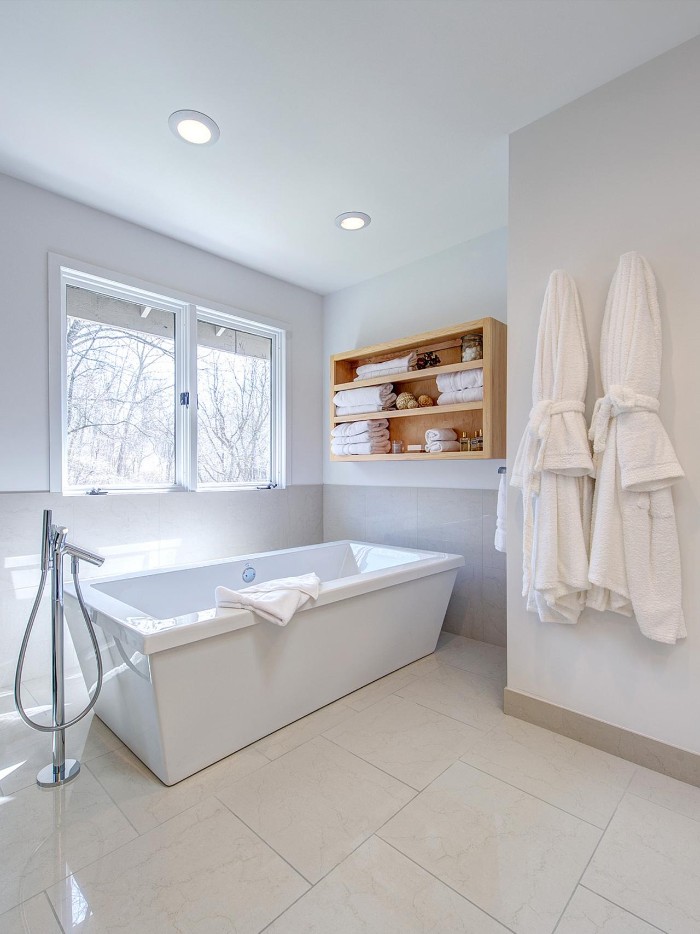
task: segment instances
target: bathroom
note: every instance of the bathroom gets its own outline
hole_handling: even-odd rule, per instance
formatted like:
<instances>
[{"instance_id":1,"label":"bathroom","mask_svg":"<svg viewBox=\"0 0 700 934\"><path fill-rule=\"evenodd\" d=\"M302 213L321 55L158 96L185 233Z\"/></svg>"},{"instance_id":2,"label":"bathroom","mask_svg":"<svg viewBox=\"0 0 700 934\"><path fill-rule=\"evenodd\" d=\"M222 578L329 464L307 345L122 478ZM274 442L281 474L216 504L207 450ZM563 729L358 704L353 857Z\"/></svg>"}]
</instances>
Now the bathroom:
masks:
<instances>
[{"instance_id":1,"label":"bathroom","mask_svg":"<svg viewBox=\"0 0 700 934\"><path fill-rule=\"evenodd\" d=\"M0 261L4 270L0 506L0 932L448 932L547 934L700 931L700 707L698 446L695 427L698 347L700 2L693 0L498 0L139 2L5 1L1 6L3 118L0 134ZM686 633L673 644L645 637L635 617L585 608L575 626L540 620L523 597L523 498L509 482L530 411L540 315L550 273L565 269L578 290L587 351L586 429L601 395L601 336L606 300L621 255L639 252L654 271L661 315L660 420L684 473L673 486ZM105 669L102 701L65 734L66 755L81 761L78 777L56 788L37 787L37 772L52 762L52 738L22 723L13 695L18 656L40 582L42 512L48 508L71 542L105 558L100 569L80 561L80 579L94 616L93 579L155 580L164 569L235 566L239 591L243 564L264 577L258 555L314 555L323 593L355 576L322 566L331 542L369 543L394 577L335 618L320 598L279 628L264 620L225 637L260 638L232 663L207 655L198 682L178 676L170 685L176 738L191 707L193 736L215 730L231 747L163 778L107 707L126 661ZM140 334L155 334L161 322L178 348L239 346L273 376L262 466L242 477L205 477L195 460L207 441L206 405L180 405L179 392L197 390L181 366L167 442L172 472L118 486L84 453L80 478L65 473L65 320L73 300L97 294L106 301L80 313L93 325L131 310ZM408 452L357 458L330 455L332 357L488 319L508 327L505 445L473 458ZM22 699L30 718L50 725L52 712L51 603L47 585L24 661ZM88 701L81 636L67 560L66 715L76 716ZM168 125L170 115L189 108L215 121L209 145L190 144ZM253 670L246 660L273 643L284 648L260 677L284 675L285 693L268 680L227 695ZM418 590L431 553L450 556L447 592ZM507 500L507 554L494 548L501 477ZM383 593L379 617L397 627L373 638L367 600ZM429 424L431 415L389 413L392 440L401 425ZM331 639L292 643L314 617ZM352 212L370 216L362 229L340 228L335 219ZM303 563L267 575L276 578L312 570ZM278 722L255 720L268 702ZM251 728L233 740L226 721Z\"/></svg>"}]
</instances>

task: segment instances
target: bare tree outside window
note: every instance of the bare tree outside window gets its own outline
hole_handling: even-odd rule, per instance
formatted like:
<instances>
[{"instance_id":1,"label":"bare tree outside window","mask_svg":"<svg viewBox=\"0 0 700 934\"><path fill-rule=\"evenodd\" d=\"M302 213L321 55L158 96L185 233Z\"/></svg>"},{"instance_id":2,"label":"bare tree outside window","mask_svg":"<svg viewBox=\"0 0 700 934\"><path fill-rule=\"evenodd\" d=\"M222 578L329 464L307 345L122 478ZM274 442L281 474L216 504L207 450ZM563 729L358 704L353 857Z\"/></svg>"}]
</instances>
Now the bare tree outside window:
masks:
<instances>
[{"instance_id":1,"label":"bare tree outside window","mask_svg":"<svg viewBox=\"0 0 700 934\"><path fill-rule=\"evenodd\" d=\"M74 286L67 287L66 380L66 444L67 478L70 487L131 488L175 485L175 469L176 405L176 314ZM197 481L202 486L269 483L272 475L272 432L271 395L272 339L204 319L197 321Z\"/></svg>"},{"instance_id":2,"label":"bare tree outside window","mask_svg":"<svg viewBox=\"0 0 700 934\"><path fill-rule=\"evenodd\" d=\"M173 314L154 310L150 320L141 317L142 306L75 288L68 288L68 313L66 342L67 460L68 483L72 486L118 487L174 484L175 449L174 402L175 347Z\"/></svg>"},{"instance_id":3,"label":"bare tree outside window","mask_svg":"<svg viewBox=\"0 0 700 934\"><path fill-rule=\"evenodd\" d=\"M270 355L271 341L199 320L197 362L198 386L198 480L201 485L269 482L271 474L271 366Z\"/></svg>"}]
</instances>

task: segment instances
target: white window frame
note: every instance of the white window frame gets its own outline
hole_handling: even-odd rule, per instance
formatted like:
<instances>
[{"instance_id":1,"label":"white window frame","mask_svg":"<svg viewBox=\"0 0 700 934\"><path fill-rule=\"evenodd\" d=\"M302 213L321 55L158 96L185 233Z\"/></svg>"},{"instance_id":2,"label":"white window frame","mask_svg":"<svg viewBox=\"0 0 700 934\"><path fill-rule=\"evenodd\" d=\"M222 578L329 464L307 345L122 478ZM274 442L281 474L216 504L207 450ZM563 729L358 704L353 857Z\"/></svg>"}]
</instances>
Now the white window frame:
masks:
<instances>
[{"instance_id":1,"label":"white window frame","mask_svg":"<svg viewBox=\"0 0 700 934\"><path fill-rule=\"evenodd\" d=\"M186 492L253 489L261 487L256 483L218 484L199 484L197 476L197 319L202 318L229 328L247 331L271 339L271 459L270 486L283 487L287 485L288 441L286 428L288 417L287 334L282 322L257 314L252 318L244 311L204 300L174 289L166 289L142 280L49 252L49 413L50 445L50 491L70 495L81 495L90 492L86 487L71 487L67 482L66 443L67 409L66 382L67 287L74 286L133 303L150 305L154 308L173 313L175 324L175 401L184 393L189 393L189 405L175 405L175 483L171 485L147 485L103 488L109 493L168 492Z\"/></svg>"}]
</instances>

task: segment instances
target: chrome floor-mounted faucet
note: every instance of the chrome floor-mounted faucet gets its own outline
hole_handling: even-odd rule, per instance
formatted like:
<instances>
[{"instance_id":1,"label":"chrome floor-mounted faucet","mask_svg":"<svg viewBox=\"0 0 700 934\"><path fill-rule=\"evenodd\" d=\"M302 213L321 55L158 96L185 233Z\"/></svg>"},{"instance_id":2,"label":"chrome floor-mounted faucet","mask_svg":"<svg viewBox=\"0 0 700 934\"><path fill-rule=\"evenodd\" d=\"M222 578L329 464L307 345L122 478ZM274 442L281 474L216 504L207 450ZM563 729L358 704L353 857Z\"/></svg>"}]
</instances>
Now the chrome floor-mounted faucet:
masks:
<instances>
[{"instance_id":1,"label":"chrome floor-mounted faucet","mask_svg":"<svg viewBox=\"0 0 700 934\"><path fill-rule=\"evenodd\" d=\"M65 784L77 776L80 770L79 760L65 758L65 731L84 717L92 708L97 700L102 684L102 660L94 629L82 597L78 579L80 559L101 567L105 558L67 542L67 528L52 524L52 510L44 510L43 517L40 584L21 645L15 678L14 693L16 706L24 722L36 730L53 734L53 754L51 763L40 770L37 776L37 784L42 787L53 787ZM91 639L97 662L97 682L89 703L81 713L69 721L65 722L64 639L64 593L63 560L67 555L71 557L71 572L77 598ZM51 573L52 677L52 725L46 726L37 723L28 716L21 702L21 686L22 672L29 640L40 605L49 572Z\"/></svg>"}]
</instances>

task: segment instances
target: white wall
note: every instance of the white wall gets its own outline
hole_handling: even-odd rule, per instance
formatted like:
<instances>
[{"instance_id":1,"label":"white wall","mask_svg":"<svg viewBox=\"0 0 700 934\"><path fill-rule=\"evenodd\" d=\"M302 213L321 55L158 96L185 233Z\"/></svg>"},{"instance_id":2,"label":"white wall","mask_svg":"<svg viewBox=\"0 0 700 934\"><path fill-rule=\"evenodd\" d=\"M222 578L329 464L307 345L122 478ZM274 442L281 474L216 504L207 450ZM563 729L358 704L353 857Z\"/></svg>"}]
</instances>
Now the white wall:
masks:
<instances>
[{"instance_id":1,"label":"white wall","mask_svg":"<svg viewBox=\"0 0 700 934\"><path fill-rule=\"evenodd\" d=\"M291 467L289 481L296 484L312 484L321 482L321 451L322 298L314 293L215 256L117 218L8 177L0 175L0 269L2 277L0 364L0 433L6 453L0 460L0 491L49 489L47 278L47 252L52 251L142 279L249 312L279 319L288 325L291 354Z\"/></svg>"},{"instance_id":2,"label":"white wall","mask_svg":"<svg viewBox=\"0 0 700 934\"><path fill-rule=\"evenodd\" d=\"M486 316L505 320L507 233L502 229L325 297L324 301L325 321L324 352L325 365L324 448L324 484L451 487L487 489L497 487L497 466L502 462L402 462L354 463L330 461L328 440L329 359L332 354Z\"/></svg>"},{"instance_id":3,"label":"white wall","mask_svg":"<svg viewBox=\"0 0 700 934\"><path fill-rule=\"evenodd\" d=\"M2 286L0 305L0 609L0 689L11 681L21 637L36 592L42 508L54 508L56 520L68 526L74 539L108 557L102 573L115 574L316 542L322 540L321 418L323 366L322 347L322 299L318 295L5 176L0 176L0 267ZM289 335L291 388L289 432L291 459L288 490L116 495L103 497L49 495L49 474L47 252L52 251L75 258L206 299L285 322ZM27 678L47 677L49 670L49 612L45 599L26 667Z\"/></svg>"},{"instance_id":4,"label":"white wall","mask_svg":"<svg viewBox=\"0 0 700 934\"><path fill-rule=\"evenodd\" d=\"M508 629L509 687L695 752L700 752L700 575L698 571L700 536L700 444L698 432L698 375L700 368L700 106L700 39L695 39L514 134L511 140L508 313L509 332L508 446L511 459L527 419L537 323L549 271L562 266L574 276L581 292L593 362L589 388L589 412L599 386L599 333L607 290L620 254L637 249L650 261L658 281L663 319L664 354L660 413L688 477L674 488L682 554L688 639L674 647L649 642L639 632L635 621L610 614L586 613L575 628L541 623L525 610L521 594L521 508L514 490L510 499L508 557Z\"/></svg>"}]
</instances>

